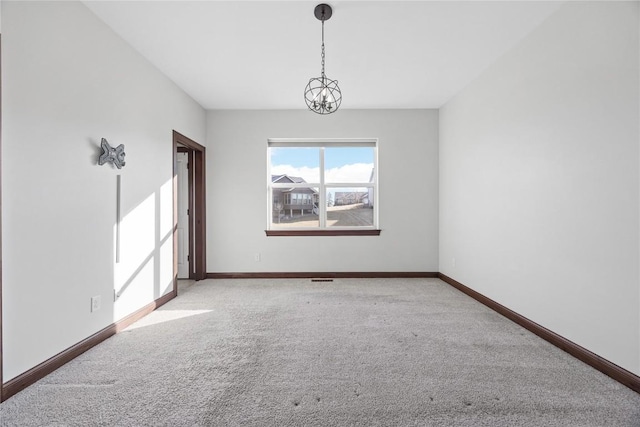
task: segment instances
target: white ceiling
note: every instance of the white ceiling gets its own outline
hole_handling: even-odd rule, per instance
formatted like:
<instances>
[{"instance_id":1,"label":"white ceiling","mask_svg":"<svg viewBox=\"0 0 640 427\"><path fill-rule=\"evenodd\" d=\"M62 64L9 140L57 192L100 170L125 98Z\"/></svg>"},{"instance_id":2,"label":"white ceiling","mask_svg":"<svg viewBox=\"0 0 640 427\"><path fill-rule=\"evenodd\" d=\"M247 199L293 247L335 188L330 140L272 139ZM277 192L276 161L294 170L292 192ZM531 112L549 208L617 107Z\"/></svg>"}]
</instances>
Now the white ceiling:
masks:
<instances>
[{"instance_id":1,"label":"white ceiling","mask_svg":"<svg viewBox=\"0 0 640 427\"><path fill-rule=\"evenodd\" d=\"M305 109L303 93L308 80L320 74L321 23L313 15L317 1L85 1L86 5L117 33L206 109ZM337 79L343 94L342 108L437 108L443 105L497 59L521 40L562 4L557 1L330 1L334 15L325 23L326 73L329 78Z\"/></svg>"}]
</instances>

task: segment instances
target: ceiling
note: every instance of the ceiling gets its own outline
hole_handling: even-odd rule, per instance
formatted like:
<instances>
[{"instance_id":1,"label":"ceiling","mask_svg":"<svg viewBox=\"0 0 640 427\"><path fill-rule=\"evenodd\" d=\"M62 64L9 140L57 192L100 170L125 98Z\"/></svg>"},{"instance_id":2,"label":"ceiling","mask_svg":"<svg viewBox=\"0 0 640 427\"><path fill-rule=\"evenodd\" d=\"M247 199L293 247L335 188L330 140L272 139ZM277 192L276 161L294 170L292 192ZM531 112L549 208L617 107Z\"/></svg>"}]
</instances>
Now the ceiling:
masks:
<instances>
[{"instance_id":1,"label":"ceiling","mask_svg":"<svg viewBox=\"0 0 640 427\"><path fill-rule=\"evenodd\" d=\"M86 6L118 34L206 109L305 109L303 93L308 80L320 74L321 23L312 13L318 1L85 1ZM325 24L326 76L338 80L343 94L342 109L423 108L439 108L536 27L563 3L555 1L332 1L333 15Z\"/></svg>"}]
</instances>

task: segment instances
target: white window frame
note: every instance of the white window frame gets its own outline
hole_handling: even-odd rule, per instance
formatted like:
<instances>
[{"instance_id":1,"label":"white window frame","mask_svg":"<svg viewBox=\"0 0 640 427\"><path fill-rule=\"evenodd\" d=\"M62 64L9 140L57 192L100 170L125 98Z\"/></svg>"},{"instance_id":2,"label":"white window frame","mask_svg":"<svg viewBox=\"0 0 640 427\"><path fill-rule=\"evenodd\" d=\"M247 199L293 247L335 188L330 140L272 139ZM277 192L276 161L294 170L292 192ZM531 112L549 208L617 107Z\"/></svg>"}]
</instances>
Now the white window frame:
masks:
<instances>
[{"instance_id":1,"label":"white window frame","mask_svg":"<svg viewBox=\"0 0 640 427\"><path fill-rule=\"evenodd\" d=\"M377 138L330 138L268 138L267 143L267 232L274 230L288 232L316 230L324 231L379 230L379 208L378 179L379 169L378 156L379 142ZM273 212L273 190L279 188L318 188L319 194L319 227L311 227L271 228ZM369 226L327 226L327 203L326 196L329 188L364 188L373 190L373 224ZM325 149L333 147L368 147L373 149L374 164L373 177L373 182L361 183L348 182L340 183L325 183L325 173L324 156ZM290 183L272 183L271 162L271 148L282 148L319 148L319 164L320 182Z\"/></svg>"}]
</instances>

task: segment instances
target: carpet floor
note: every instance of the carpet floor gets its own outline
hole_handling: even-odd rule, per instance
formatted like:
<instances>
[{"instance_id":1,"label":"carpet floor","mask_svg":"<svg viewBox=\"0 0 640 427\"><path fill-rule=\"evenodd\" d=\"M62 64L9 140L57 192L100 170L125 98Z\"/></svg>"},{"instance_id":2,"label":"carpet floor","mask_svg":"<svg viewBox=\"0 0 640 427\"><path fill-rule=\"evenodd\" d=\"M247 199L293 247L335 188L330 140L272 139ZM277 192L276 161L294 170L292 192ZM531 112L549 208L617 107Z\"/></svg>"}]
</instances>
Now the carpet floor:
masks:
<instances>
[{"instance_id":1,"label":"carpet floor","mask_svg":"<svg viewBox=\"0 0 640 427\"><path fill-rule=\"evenodd\" d=\"M0 405L0 426L501 426L640 426L640 396L437 279L352 279L318 283L307 280L254 280L206 280L185 288L178 297L119 334L112 337Z\"/></svg>"}]
</instances>

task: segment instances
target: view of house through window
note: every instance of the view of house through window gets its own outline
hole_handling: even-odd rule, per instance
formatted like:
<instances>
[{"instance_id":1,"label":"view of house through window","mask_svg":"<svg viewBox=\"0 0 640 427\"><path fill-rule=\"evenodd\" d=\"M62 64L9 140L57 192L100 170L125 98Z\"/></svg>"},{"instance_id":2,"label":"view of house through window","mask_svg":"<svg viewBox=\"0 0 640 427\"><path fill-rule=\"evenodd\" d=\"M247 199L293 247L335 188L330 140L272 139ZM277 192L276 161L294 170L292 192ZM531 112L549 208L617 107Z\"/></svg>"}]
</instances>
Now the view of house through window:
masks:
<instances>
[{"instance_id":1,"label":"view of house through window","mask_svg":"<svg viewBox=\"0 0 640 427\"><path fill-rule=\"evenodd\" d=\"M375 139L359 140L313 140L269 139L268 144L268 217L269 229L331 229L346 228L350 229L377 228L377 145Z\"/></svg>"}]
</instances>

